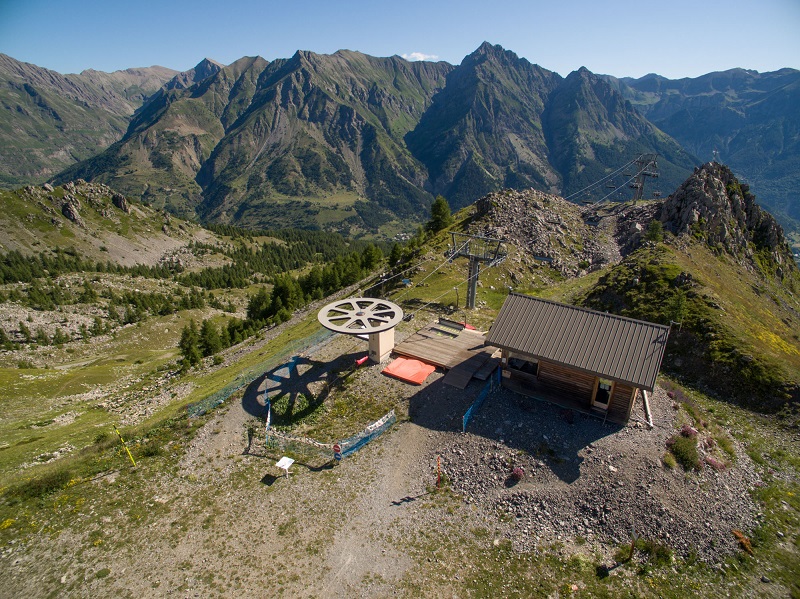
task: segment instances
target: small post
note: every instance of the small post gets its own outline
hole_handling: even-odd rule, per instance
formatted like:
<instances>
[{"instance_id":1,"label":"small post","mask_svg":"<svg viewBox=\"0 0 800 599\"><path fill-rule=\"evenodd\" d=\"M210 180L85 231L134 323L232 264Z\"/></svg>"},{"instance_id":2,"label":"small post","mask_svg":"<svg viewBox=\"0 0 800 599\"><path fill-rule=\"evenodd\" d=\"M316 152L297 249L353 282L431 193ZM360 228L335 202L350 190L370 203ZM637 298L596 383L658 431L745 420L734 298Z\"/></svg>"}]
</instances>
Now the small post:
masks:
<instances>
[{"instance_id":1,"label":"small post","mask_svg":"<svg viewBox=\"0 0 800 599\"><path fill-rule=\"evenodd\" d=\"M265 447L268 448L270 441L270 437L269 433L271 424L271 400L267 396L267 391L265 390L266 409L265 430Z\"/></svg>"},{"instance_id":2,"label":"small post","mask_svg":"<svg viewBox=\"0 0 800 599\"><path fill-rule=\"evenodd\" d=\"M132 463L134 468L137 467L135 461L129 449L120 432L117 428L116 425L112 425L115 431L119 437L121 442L127 453Z\"/></svg>"},{"instance_id":3,"label":"small post","mask_svg":"<svg viewBox=\"0 0 800 599\"><path fill-rule=\"evenodd\" d=\"M632 527L631 532L631 546L629 555L627 561L630 561L633 557L636 543L639 537L636 532L634 527Z\"/></svg>"},{"instance_id":4,"label":"small post","mask_svg":"<svg viewBox=\"0 0 800 599\"><path fill-rule=\"evenodd\" d=\"M441 486L441 456L437 456L437 488L438 490Z\"/></svg>"}]
</instances>

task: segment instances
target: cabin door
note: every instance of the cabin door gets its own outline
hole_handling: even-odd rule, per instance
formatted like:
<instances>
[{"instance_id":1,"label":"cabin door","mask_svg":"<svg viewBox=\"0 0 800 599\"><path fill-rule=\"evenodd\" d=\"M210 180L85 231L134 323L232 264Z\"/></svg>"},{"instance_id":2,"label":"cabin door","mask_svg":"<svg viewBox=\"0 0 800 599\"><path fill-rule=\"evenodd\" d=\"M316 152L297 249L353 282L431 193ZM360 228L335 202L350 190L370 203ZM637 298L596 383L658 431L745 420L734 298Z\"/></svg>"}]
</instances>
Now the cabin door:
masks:
<instances>
[{"instance_id":1,"label":"cabin door","mask_svg":"<svg viewBox=\"0 0 800 599\"><path fill-rule=\"evenodd\" d=\"M592 399L592 408L598 410L607 411L613 391L614 382L610 380L599 378L597 378Z\"/></svg>"}]
</instances>

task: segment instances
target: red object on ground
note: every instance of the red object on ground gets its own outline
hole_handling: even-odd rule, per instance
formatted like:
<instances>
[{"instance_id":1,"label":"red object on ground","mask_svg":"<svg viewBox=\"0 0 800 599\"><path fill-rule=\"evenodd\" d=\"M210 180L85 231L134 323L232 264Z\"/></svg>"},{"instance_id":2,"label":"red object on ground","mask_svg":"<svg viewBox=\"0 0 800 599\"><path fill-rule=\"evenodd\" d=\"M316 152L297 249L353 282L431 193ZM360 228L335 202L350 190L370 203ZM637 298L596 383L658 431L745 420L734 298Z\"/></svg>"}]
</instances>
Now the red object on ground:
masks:
<instances>
[{"instance_id":1,"label":"red object on ground","mask_svg":"<svg viewBox=\"0 0 800 599\"><path fill-rule=\"evenodd\" d=\"M368 355L365 355L365 356L355 361L356 365L360 366L364 364L368 359Z\"/></svg>"},{"instance_id":2,"label":"red object on ground","mask_svg":"<svg viewBox=\"0 0 800 599\"><path fill-rule=\"evenodd\" d=\"M458 323L464 325L465 329L470 330L476 330L476 328L472 325L469 324L465 322L460 322Z\"/></svg>"},{"instance_id":3,"label":"red object on ground","mask_svg":"<svg viewBox=\"0 0 800 599\"><path fill-rule=\"evenodd\" d=\"M422 384L425 380L437 367L418 360L402 357L398 357L381 372L384 374L396 378L403 381L418 385Z\"/></svg>"}]
</instances>

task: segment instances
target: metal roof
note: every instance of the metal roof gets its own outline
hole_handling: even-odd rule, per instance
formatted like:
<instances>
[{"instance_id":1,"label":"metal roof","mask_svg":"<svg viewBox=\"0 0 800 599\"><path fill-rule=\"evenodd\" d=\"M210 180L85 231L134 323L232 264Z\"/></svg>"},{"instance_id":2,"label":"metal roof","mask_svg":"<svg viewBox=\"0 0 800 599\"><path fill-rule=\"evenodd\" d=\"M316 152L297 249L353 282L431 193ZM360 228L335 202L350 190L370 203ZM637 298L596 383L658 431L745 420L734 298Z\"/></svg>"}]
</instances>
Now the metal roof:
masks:
<instances>
[{"instance_id":1,"label":"metal roof","mask_svg":"<svg viewBox=\"0 0 800 599\"><path fill-rule=\"evenodd\" d=\"M486 344L530 355L536 358L567 366L651 391L654 387L667 342L669 327L515 293L510 293L486 339Z\"/></svg>"}]
</instances>

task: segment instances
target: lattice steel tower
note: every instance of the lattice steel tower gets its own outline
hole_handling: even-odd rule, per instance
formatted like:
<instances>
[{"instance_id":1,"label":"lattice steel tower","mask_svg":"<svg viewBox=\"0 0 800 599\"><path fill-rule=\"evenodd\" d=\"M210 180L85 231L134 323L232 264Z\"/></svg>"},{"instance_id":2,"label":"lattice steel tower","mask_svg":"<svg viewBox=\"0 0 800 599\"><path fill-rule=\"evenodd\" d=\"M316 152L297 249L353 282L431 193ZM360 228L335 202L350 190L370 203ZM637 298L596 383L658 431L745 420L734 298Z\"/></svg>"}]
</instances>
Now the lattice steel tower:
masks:
<instances>
[{"instance_id":1,"label":"lattice steel tower","mask_svg":"<svg viewBox=\"0 0 800 599\"><path fill-rule=\"evenodd\" d=\"M657 161L657 154L641 154L634 162L636 170L635 180L628 185L634 189L633 203L642 199L644 195L644 186L646 177L655 178L659 177Z\"/></svg>"},{"instance_id":2,"label":"lattice steel tower","mask_svg":"<svg viewBox=\"0 0 800 599\"><path fill-rule=\"evenodd\" d=\"M490 267L499 264L508 256L503 241L486 237L452 232L453 243L447 254L450 261L462 256L469 258L469 272L466 308L471 309L475 307L477 285L482 263Z\"/></svg>"}]
</instances>

